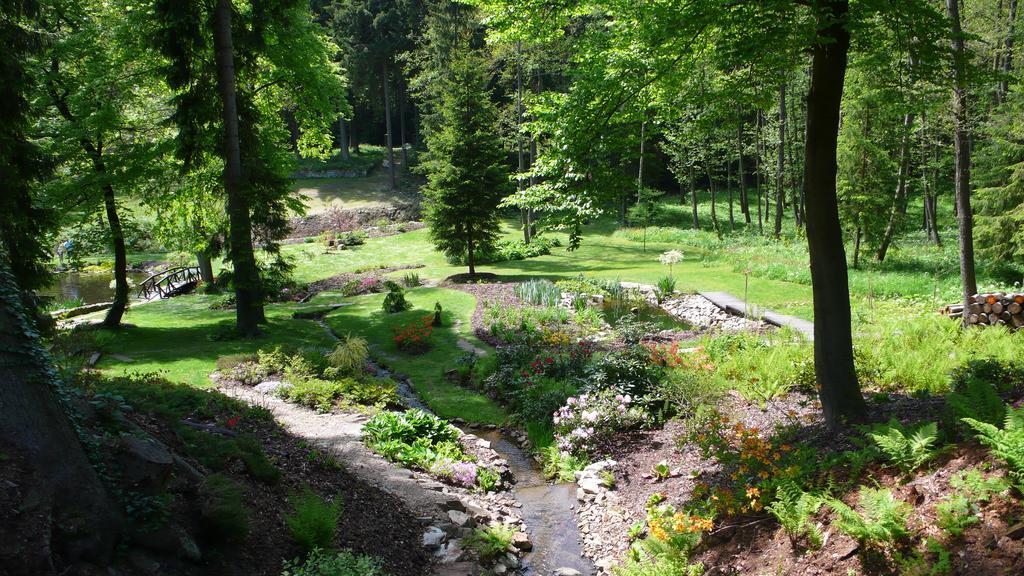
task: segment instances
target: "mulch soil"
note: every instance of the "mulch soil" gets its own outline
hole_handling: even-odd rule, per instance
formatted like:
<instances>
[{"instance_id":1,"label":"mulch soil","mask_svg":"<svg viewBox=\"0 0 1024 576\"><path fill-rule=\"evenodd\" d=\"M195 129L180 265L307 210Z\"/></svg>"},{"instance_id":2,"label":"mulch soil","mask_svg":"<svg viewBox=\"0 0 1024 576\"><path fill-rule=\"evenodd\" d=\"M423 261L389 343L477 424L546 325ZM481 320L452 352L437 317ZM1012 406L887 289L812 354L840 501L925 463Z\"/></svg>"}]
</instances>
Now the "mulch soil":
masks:
<instances>
[{"instance_id":1,"label":"mulch soil","mask_svg":"<svg viewBox=\"0 0 1024 576\"><path fill-rule=\"evenodd\" d=\"M483 322L484 312L487 307L495 303L514 303L520 301L514 293L515 282L499 282L465 283L450 282L450 277L446 283L447 287L469 293L475 296L477 301L472 317L471 324L475 334L481 340L493 346L503 344L486 329Z\"/></svg>"},{"instance_id":2,"label":"mulch soil","mask_svg":"<svg viewBox=\"0 0 1024 576\"><path fill-rule=\"evenodd\" d=\"M389 574L422 575L430 573L432 559L421 543L423 528L415 517L398 498L366 484L344 470L344 462L336 462L310 446L306 441L290 435L275 423L250 424L243 422L237 431L254 435L281 473L281 482L273 486L251 479L241 461L235 461L225 473L243 486L243 503L249 510L249 532L243 541L204 551L204 559L200 565L182 573L228 575L279 575L284 560L301 556L301 551L292 540L285 518L290 511L289 496L307 488L329 499L339 498L343 504L336 543L340 547L380 558ZM135 422L174 449L176 435L152 418L133 416Z\"/></svg>"},{"instance_id":3,"label":"mulch soil","mask_svg":"<svg viewBox=\"0 0 1024 576\"><path fill-rule=\"evenodd\" d=\"M902 545L921 550L926 537L936 537L952 554L954 574L998 575L1024 574L1024 540L1007 536L1014 524L1024 520L1024 506L1018 498L996 497L980 507L981 521L967 530L960 538L950 541L935 524L935 504L951 492L948 479L961 470L976 467L988 469L993 463L988 451L970 442L949 449L934 465L906 483L891 470L877 465L869 468L869 478L860 483L891 489L899 497L915 506L909 525L914 538ZM722 520L693 559L705 563L709 575L770 573L792 575L845 574L889 574L860 551L854 540L830 526L832 511L823 506L817 517L828 537L820 551L797 548L770 515L740 516ZM688 501L697 481L714 484L725 479L716 462L702 458L696 446L679 442L686 432L684 423L674 419L660 429L640 431L618 437L601 451L616 461L616 503L626 512L623 520L614 520L598 527L607 542L616 542L625 552L625 535L632 523L644 520L646 504L652 492L666 493L670 503L678 505ZM824 452L852 449L857 432L832 433L824 426L818 401L805 395L794 393L761 407L734 395L727 397L721 410L733 420L769 432L778 424L797 424L797 438ZM887 402L871 402L869 420L882 423L894 418L905 424L936 419L941 412L943 399L919 399L892 395ZM649 477L655 463L667 460L678 474L658 482ZM840 496L850 505L856 504L856 492Z\"/></svg>"}]
</instances>

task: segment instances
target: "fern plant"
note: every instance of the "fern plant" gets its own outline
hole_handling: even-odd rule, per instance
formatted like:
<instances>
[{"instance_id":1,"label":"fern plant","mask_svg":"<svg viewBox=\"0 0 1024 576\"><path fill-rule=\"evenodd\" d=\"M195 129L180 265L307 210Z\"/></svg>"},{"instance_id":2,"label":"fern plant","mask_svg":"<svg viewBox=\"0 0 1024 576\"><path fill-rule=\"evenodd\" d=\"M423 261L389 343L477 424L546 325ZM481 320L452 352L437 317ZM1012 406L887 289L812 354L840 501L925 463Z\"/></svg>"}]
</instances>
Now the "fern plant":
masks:
<instances>
[{"instance_id":1,"label":"fern plant","mask_svg":"<svg viewBox=\"0 0 1024 576\"><path fill-rule=\"evenodd\" d=\"M801 490L795 483L789 481L780 485L776 492L776 500L766 508L775 517L786 532L794 546L804 537L812 549L820 548L822 544L822 534L819 526L813 523L812 518L818 511L823 502L822 498L818 495Z\"/></svg>"},{"instance_id":2,"label":"fern plant","mask_svg":"<svg viewBox=\"0 0 1024 576\"><path fill-rule=\"evenodd\" d=\"M890 462L903 472L908 473L920 467L936 455L937 451L934 447L938 437L937 423L933 422L927 423L916 428L904 428L894 420L887 425L881 427L876 431L868 434Z\"/></svg>"},{"instance_id":3,"label":"fern plant","mask_svg":"<svg viewBox=\"0 0 1024 576\"><path fill-rule=\"evenodd\" d=\"M976 431L978 440L989 447L994 455L1004 460L1008 466L1008 474L1010 479L1019 489L1024 490L1024 408L1015 408L1009 407L1007 411L1002 430L989 423L967 418L962 420Z\"/></svg>"},{"instance_id":4,"label":"fern plant","mask_svg":"<svg viewBox=\"0 0 1024 576\"><path fill-rule=\"evenodd\" d=\"M885 546L907 537L909 533L906 523L912 508L909 504L897 499L890 490L861 487L859 494L858 506L860 513L841 501L833 498L827 501L828 505L836 514L835 527L865 545Z\"/></svg>"},{"instance_id":5,"label":"fern plant","mask_svg":"<svg viewBox=\"0 0 1024 576\"><path fill-rule=\"evenodd\" d=\"M965 418L969 418L994 425L1001 423L1005 419L1006 408L1002 398L998 394L994 387L989 382L976 378L967 378L957 390L949 394L946 398L949 409L953 418L959 423Z\"/></svg>"}]
</instances>

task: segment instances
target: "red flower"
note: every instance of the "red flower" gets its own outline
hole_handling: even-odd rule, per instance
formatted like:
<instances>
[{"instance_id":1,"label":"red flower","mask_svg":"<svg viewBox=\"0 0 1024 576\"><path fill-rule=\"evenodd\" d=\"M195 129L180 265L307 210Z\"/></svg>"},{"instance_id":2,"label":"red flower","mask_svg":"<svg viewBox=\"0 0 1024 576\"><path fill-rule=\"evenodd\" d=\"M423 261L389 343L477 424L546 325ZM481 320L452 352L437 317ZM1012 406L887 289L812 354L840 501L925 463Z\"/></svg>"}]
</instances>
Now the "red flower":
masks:
<instances>
[{"instance_id":1,"label":"red flower","mask_svg":"<svg viewBox=\"0 0 1024 576\"><path fill-rule=\"evenodd\" d=\"M241 418L238 416L236 416L229 419L228 419L226 423L229 428L233 428L236 427L239 423Z\"/></svg>"},{"instance_id":2,"label":"red flower","mask_svg":"<svg viewBox=\"0 0 1024 576\"><path fill-rule=\"evenodd\" d=\"M544 361L548 364L552 364L554 363L554 359L551 357L547 357Z\"/></svg>"}]
</instances>

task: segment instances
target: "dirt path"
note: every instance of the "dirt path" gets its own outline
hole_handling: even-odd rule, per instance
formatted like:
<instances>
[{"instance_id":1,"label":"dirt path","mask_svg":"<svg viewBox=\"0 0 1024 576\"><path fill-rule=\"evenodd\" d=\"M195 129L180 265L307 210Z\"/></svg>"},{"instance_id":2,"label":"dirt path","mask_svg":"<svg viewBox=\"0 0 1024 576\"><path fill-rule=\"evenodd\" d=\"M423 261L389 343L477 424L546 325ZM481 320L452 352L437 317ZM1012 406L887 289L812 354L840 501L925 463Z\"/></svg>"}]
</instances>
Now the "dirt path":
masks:
<instances>
[{"instance_id":1,"label":"dirt path","mask_svg":"<svg viewBox=\"0 0 1024 576\"><path fill-rule=\"evenodd\" d=\"M424 524L448 522L446 511L458 507L457 496L446 494L441 484L425 478L417 478L413 472L395 466L368 449L361 441L361 430L368 418L359 414L334 412L321 414L270 395L243 386L223 386L219 389L226 394L254 405L263 406L271 410L274 416L289 432L306 440L337 458L347 470L367 483L400 498Z\"/></svg>"}]
</instances>

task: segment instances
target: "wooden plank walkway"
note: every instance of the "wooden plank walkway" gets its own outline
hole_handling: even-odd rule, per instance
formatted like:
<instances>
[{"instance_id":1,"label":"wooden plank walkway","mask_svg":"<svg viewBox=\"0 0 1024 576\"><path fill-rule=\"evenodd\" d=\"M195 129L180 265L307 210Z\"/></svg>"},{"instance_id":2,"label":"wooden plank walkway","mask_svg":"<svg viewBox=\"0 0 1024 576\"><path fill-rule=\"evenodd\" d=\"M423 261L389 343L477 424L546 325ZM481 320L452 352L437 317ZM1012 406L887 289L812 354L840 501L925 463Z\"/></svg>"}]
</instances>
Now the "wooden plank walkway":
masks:
<instances>
[{"instance_id":1,"label":"wooden plank walkway","mask_svg":"<svg viewBox=\"0 0 1024 576\"><path fill-rule=\"evenodd\" d=\"M812 341L814 340L814 325L810 321L792 316L780 314L771 310L761 309L762 319L769 324L779 327L788 327L796 330ZM718 307L728 313L746 318L747 306L743 301L726 292L699 292L700 295L706 298Z\"/></svg>"}]
</instances>

